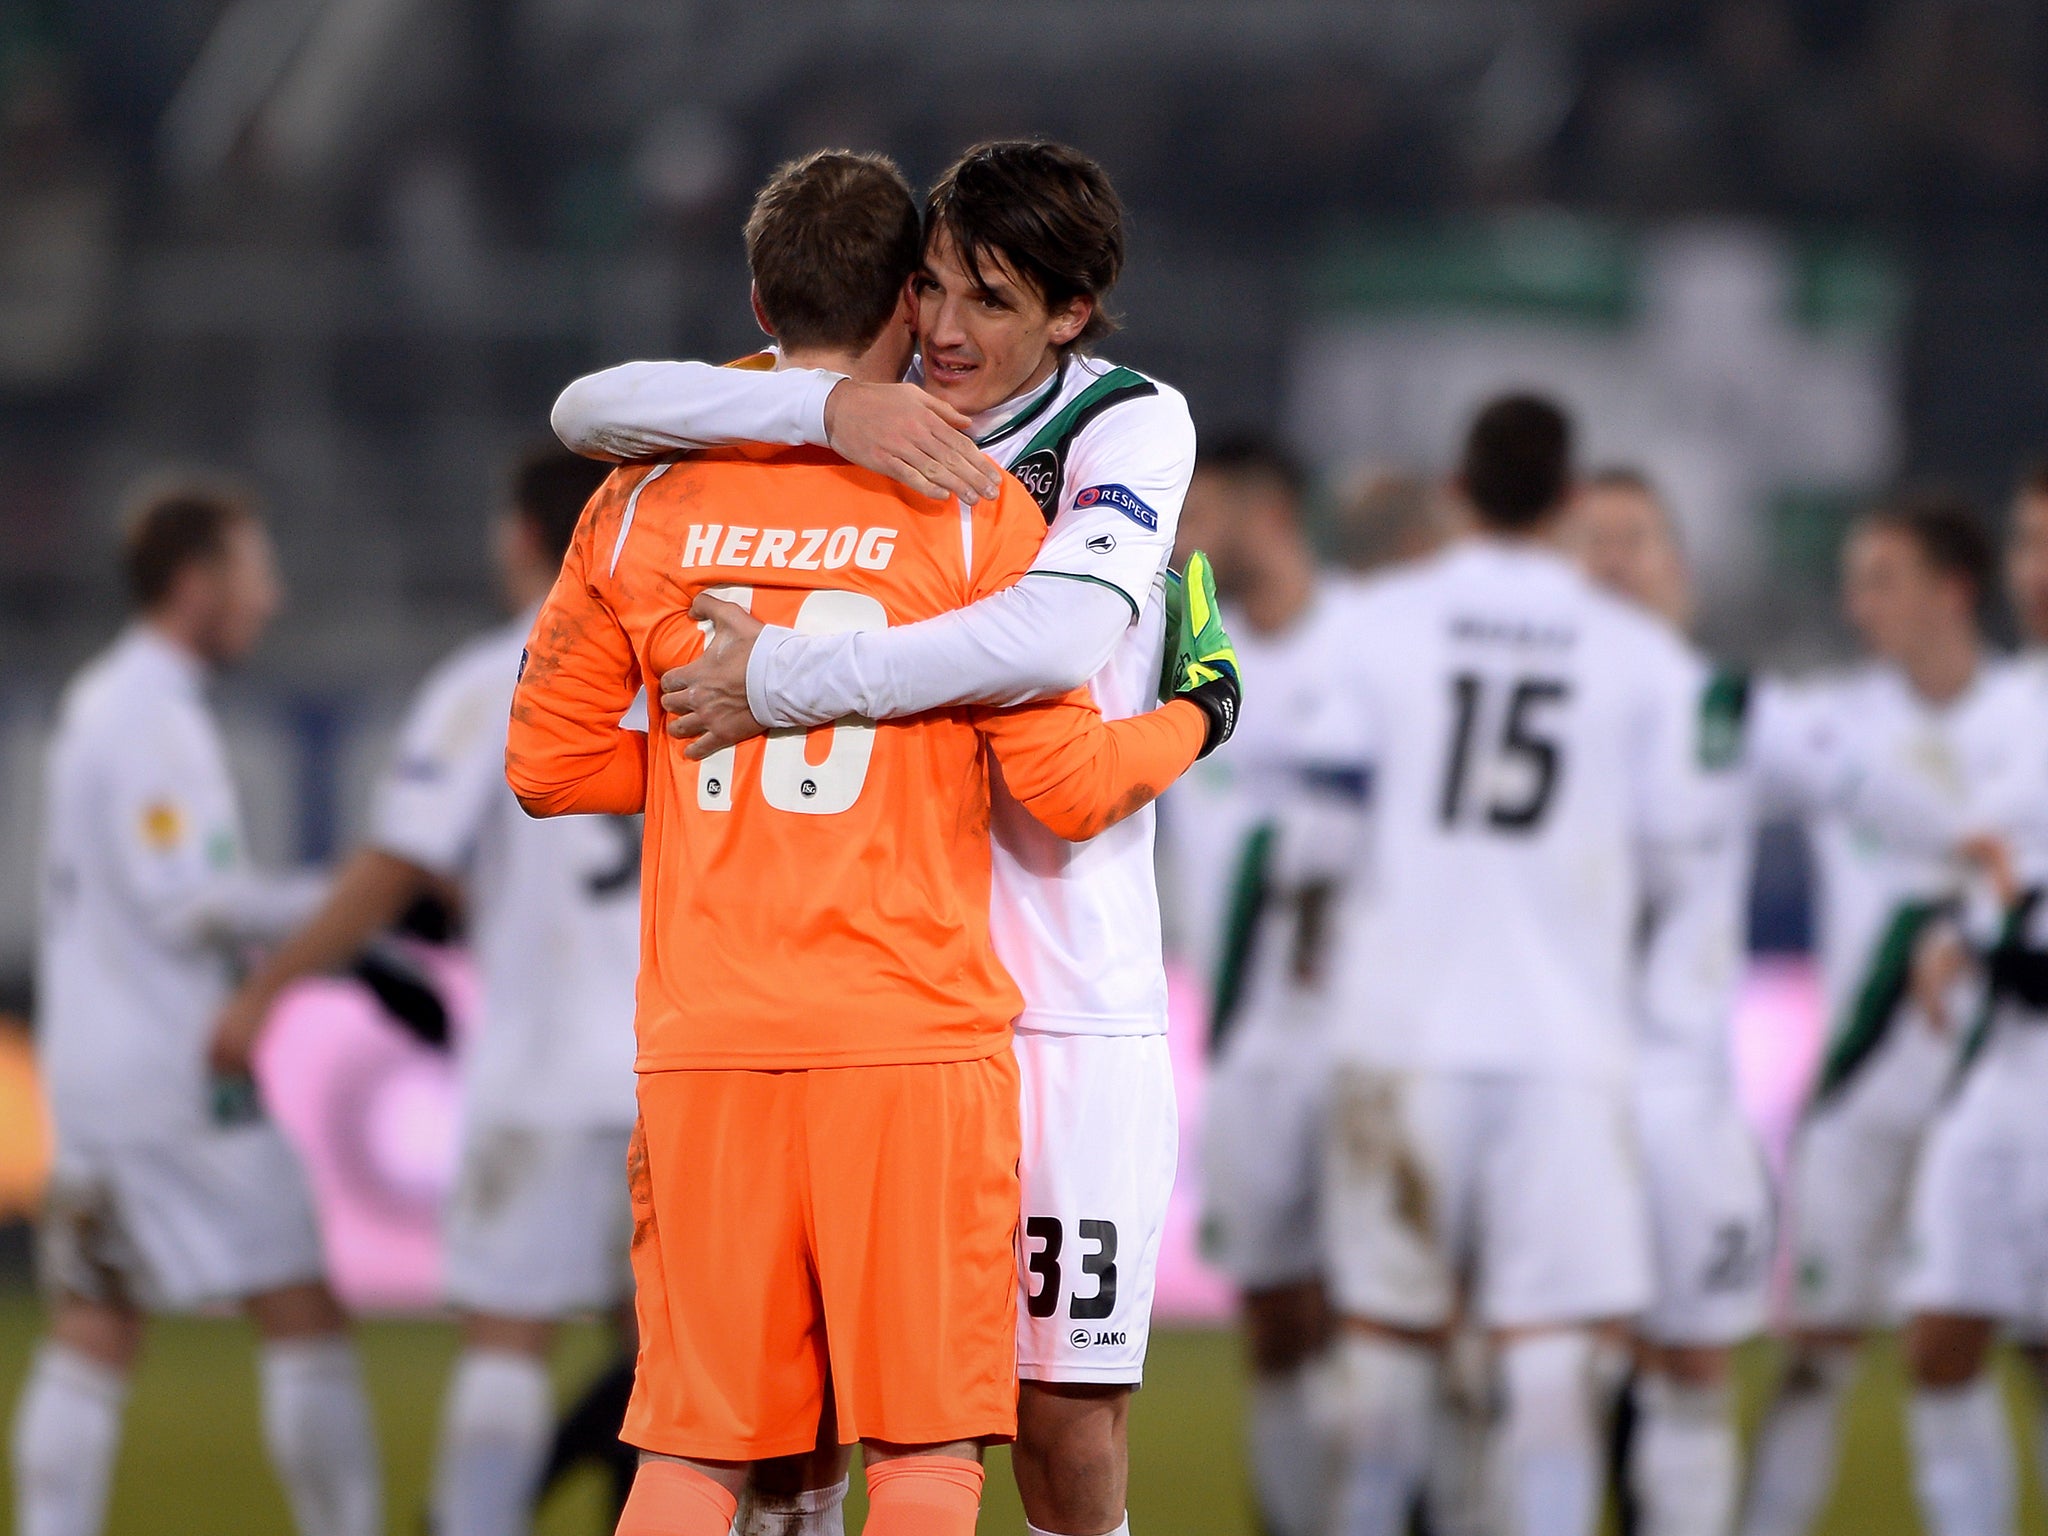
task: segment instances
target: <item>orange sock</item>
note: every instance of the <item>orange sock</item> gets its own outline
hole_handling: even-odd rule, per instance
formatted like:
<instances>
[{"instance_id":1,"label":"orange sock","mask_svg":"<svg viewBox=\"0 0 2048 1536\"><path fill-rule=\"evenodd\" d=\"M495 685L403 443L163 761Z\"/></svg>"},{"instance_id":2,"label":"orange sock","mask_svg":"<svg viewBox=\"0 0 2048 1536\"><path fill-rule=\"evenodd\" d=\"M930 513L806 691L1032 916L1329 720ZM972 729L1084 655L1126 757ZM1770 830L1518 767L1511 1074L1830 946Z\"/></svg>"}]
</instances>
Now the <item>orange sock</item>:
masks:
<instances>
[{"instance_id":1,"label":"orange sock","mask_svg":"<svg viewBox=\"0 0 2048 1536\"><path fill-rule=\"evenodd\" d=\"M737 1510L737 1498L708 1476L678 1461L644 1461L638 1468L615 1536L727 1536Z\"/></svg>"},{"instance_id":2,"label":"orange sock","mask_svg":"<svg viewBox=\"0 0 2048 1536\"><path fill-rule=\"evenodd\" d=\"M973 1536L985 1474L979 1463L961 1458L934 1455L904 1457L868 1465L865 1473L871 1507L862 1536Z\"/></svg>"}]
</instances>

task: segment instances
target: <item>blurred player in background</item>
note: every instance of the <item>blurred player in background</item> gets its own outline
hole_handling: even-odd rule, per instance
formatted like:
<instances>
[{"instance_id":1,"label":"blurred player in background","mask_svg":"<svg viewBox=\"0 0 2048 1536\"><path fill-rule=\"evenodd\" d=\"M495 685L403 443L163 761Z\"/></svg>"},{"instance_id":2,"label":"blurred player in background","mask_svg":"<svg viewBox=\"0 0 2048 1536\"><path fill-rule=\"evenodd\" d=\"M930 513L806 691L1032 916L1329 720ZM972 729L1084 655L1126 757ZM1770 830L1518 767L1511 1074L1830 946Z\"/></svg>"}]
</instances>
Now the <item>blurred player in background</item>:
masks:
<instances>
[{"instance_id":1,"label":"blurred player in background","mask_svg":"<svg viewBox=\"0 0 2048 1536\"><path fill-rule=\"evenodd\" d=\"M205 692L211 675L252 650L281 602L271 545L251 500L233 489L197 483L159 487L138 497L125 530L124 567L136 622L66 690L48 762L43 914L38 954L39 1049L57 1141L38 1260L52 1304L50 1330L18 1405L12 1450L19 1536L92 1536L102 1525L128 1380L150 1311L230 1302L245 1311L260 1333L263 1436L302 1536L373 1536L383 1530L377 1453L359 1366L342 1311L328 1288L311 1196L295 1153L265 1117L247 1076L208 1074L210 1021L228 995L243 947L282 936L319 901L320 884L252 869L224 746Z\"/></svg>"},{"instance_id":2,"label":"blurred player in background","mask_svg":"<svg viewBox=\"0 0 2048 1536\"><path fill-rule=\"evenodd\" d=\"M1922 1010L1963 1044L1962 1080L1935 1119L1915 1174L1905 1295L1911 1315L1906 1349L1914 1386L1910 1420L1922 1517L1933 1536L2002 1536L2012 1530L2017 1494L2010 1429L1989 1359L2001 1328L2017 1339L2039 1380L2048 1379L2048 1032L2048 651L2048 476L2037 473L2024 482L2013 506L2006 568L2008 600L2031 652L2012 668L2005 683L2018 697L2000 788L1989 791L1977 811L1976 843L1994 836L2007 851L1920 940L1914 992Z\"/></svg>"},{"instance_id":3,"label":"blurred player in background","mask_svg":"<svg viewBox=\"0 0 2048 1536\"><path fill-rule=\"evenodd\" d=\"M1032 492L1049 529L1026 580L956 614L863 634L804 634L730 626L738 641L663 686L674 729L707 732L692 754L720 750L768 727L817 726L850 713L886 720L964 703L1016 704L1084 684L1111 719L1149 709L1161 673L1164 569L1194 461L1195 435L1183 397L1164 383L1089 354L1116 326L1106 306L1124 255L1121 203L1100 167L1065 146L1014 140L970 149L927 196L924 265L914 284L920 363L912 384L864 383L812 368L753 372L687 363L634 363L576 382L556 405L556 429L578 450L624 458L730 441L812 443L928 494L992 495L1003 464ZM1016 1036L1025 1100L1019 1431L1012 1464L1032 1532L1095 1536L1126 1528L1128 1401L1143 1372L1158 1258L1178 1152L1150 808L1079 848L1060 843L1002 792L996 798L995 944L1027 999Z\"/></svg>"},{"instance_id":4,"label":"blurred player in background","mask_svg":"<svg viewBox=\"0 0 2048 1536\"><path fill-rule=\"evenodd\" d=\"M1340 642L1344 583L1319 572L1305 525L1306 475L1285 448L1265 438L1240 435L1202 450L1181 516L1177 551L1210 550L1242 673L1255 679L1259 704L1226 749L1199 764L1164 800L1161 817L1173 891L1181 898L1185 948L1210 970L1209 1050L1214 1064L1205 1102L1203 1244L1208 1257L1239 1286L1252 1374L1248 1426L1253 1476L1263 1520L1275 1536L1316 1536L1327 1475L1307 1415L1308 1369L1330 1340L1330 1320L1322 1285L1316 1197L1326 1066L1318 1046L1320 1015L1300 994L1320 976L1330 886L1291 880L1279 818L1301 789L1296 733L1318 713L1331 671L1329 649Z\"/></svg>"},{"instance_id":5,"label":"blurred player in background","mask_svg":"<svg viewBox=\"0 0 2048 1536\"><path fill-rule=\"evenodd\" d=\"M1458 487L1474 512L1475 537L1370 585L1331 656L1346 690L1331 716L1326 761L1359 763L1371 773L1370 853L1345 895L1336 931L1331 1046L1339 1062L1330 1101L1324 1210L1327 1275L1343 1328L1321 1413L1342 1461L1334 1529L1346 1536L1403 1532L1428 1463L1441 1345L1460 1308L1496 1342L1506 1400L1495 1464L1515 1536L1589 1536L1600 1514L1601 1425L1616 1367L1599 1343L1650 1300L1649 1240L1632 1131L1633 942L1644 893L1688 873L1698 809L1690 760L1699 691L1697 666L1665 625L1593 586L1557 546L1573 487L1570 423L1548 400L1510 395L1479 412L1463 451Z\"/></svg>"},{"instance_id":6,"label":"blurred player in background","mask_svg":"<svg viewBox=\"0 0 2048 1536\"><path fill-rule=\"evenodd\" d=\"M1996 554L1970 506L1948 495L1904 495L1867 515L1851 533L1844 551L1844 605L1872 660L1841 678L1797 688L1765 688L1757 701L1752 751L1764 800L1803 816L1818 865L1818 957L1831 1028L1819 1079L1792 1150L1787 1216L1793 1274L1791 1362L1756 1443L1744 1523L1745 1536L1806 1536L1834 1478L1841 1406L1866 1335L1900 1321L1898 1293L1908 1195L1926 1129L1957 1062L1957 1039L1935 1029L1908 996L1910 957L1923 926L1958 891L1963 871L1954 854L1954 828L1969 821L2028 723L1985 648L1978 616L1992 589ZM1842 798L1844 790L1895 789L1900 812L1879 815Z\"/></svg>"},{"instance_id":7,"label":"blurred player in background","mask_svg":"<svg viewBox=\"0 0 2048 1536\"><path fill-rule=\"evenodd\" d=\"M553 1397L546 1360L561 1319L616 1308L630 1299L625 1151L635 1114L631 1019L639 937L640 823L632 817L529 819L503 781L507 720L523 644L603 468L551 445L517 465L494 541L503 594L517 618L455 651L420 686L375 804L369 840L345 865L321 910L257 969L225 1009L216 1034L216 1057L244 1061L276 999L295 981L342 964L421 896L448 882L459 889L483 983L483 1029L462 1060L462 1157L446 1225L447 1294L461 1314L464 1344L447 1394L433 1501L436 1536L511 1536L528 1528L530 1502L550 1438Z\"/></svg>"},{"instance_id":8,"label":"blurred player in background","mask_svg":"<svg viewBox=\"0 0 2048 1536\"><path fill-rule=\"evenodd\" d=\"M875 1536L970 1532L981 1488L980 1445L1015 1430L1019 1075L1009 1031L1024 1002L990 942L990 751L1017 800L1059 837L1087 838L1134 811L1226 734L1235 710L1179 704L1106 726L1082 692L1015 710L940 711L899 723L840 718L817 757L797 732L688 757L665 734L636 738L615 724L639 680L689 663L705 641L683 609L726 627L748 610L811 631L906 624L1004 588L1025 574L1046 535L1042 509L1012 480L991 505L960 514L824 452L747 447L616 475L593 507L535 627L513 710L507 775L534 813L647 806L650 877L638 1030L642 1112L633 1171L642 1346L627 1436L647 1452L620 1530L723 1535L753 1462L801 1454L820 1433L865 1444ZM781 361L879 382L899 378L909 360L918 214L893 164L825 152L783 168L758 198L746 234L757 315L785 349ZM1083 1222L1078 1266L1109 1313L1116 1237ZM1213 596L1191 569L1185 615L1201 631ZM1057 1289L1056 1240L1036 1268Z\"/></svg>"},{"instance_id":9,"label":"blurred player in background","mask_svg":"<svg viewBox=\"0 0 2048 1536\"><path fill-rule=\"evenodd\" d=\"M1369 470L1357 475L1338 497L1331 511L1327 544L1331 560L1338 568L1363 574L1431 554L1461 531L1455 501L1436 481L1404 471Z\"/></svg>"},{"instance_id":10,"label":"blurred player in background","mask_svg":"<svg viewBox=\"0 0 2048 1536\"><path fill-rule=\"evenodd\" d=\"M1667 898L1646 902L1638 983L1637 1127L1651 1219L1654 1300L1636 1324L1638 1365L1630 1484L1643 1536L1727 1536L1734 1526L1741 1470L1731 1386L1732 1346L1763 1331L1767 1314L1771 1197L1762 1156L1735 1093L1730 1025L1743 957L1754 813L1742 763L1748 680L1693 657L1699 712L1695 759L1726 812L1721 825L1697 846L1698 871ZM1640 471L1615 469L1590 476L1571 514L1574 543L1592 578L1687 633L1694 615L1689 572L1671 515Z\"/></svg>"}]
</instances>

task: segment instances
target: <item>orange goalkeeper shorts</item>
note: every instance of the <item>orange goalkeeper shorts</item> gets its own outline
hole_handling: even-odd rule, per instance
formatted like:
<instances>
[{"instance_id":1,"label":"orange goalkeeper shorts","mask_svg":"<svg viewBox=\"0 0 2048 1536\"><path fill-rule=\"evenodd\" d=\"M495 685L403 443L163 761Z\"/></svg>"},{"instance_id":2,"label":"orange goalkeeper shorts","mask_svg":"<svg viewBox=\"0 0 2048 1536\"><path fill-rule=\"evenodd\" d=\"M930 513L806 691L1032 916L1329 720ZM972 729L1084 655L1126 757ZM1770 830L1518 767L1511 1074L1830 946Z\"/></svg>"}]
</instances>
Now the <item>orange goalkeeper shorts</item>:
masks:
<instances>
[{"instance_id":1,"label":"orange goalkeeper shorts","mask_svg":"<svg viewBox=\"0 0 2048 1536\"><path fill-rule=\"evenodd\" d=\"M1019 1078L1012 1052L968 1062L783 1071L662 1071L639 1077L640 1118L629 1159L640 1354L622 1439L646 1451L705 1460L745 1461L799 1454L815 1445L830 1401L840 1444L866 1439L904 1446L1015 1436L1015 1230L1018 1220Z\"/></svg>"}]
</instances>

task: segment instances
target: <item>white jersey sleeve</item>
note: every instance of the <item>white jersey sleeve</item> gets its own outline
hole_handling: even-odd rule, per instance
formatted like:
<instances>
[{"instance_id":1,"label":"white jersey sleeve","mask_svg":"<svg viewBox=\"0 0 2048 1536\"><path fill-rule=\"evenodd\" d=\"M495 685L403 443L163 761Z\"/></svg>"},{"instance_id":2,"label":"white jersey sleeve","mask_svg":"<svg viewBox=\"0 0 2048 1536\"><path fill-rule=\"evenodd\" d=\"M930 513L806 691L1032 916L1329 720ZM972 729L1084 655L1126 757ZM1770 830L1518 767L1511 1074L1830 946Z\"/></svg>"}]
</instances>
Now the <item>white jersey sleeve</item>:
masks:
<instances>
[{"instance_id":1,"label":"white jersey sleeve","mask_svg":"<svg viewBox=\"0 0 2048 1536\"><path fill-rule=\"evenodd\" d=\"M442 876L456 875L470 860L477 838L504 792L503 765L509 705L515 680L492 665L496 650L471 647L449 659L422 685L402 728L397 749L373 803L371 843L382 850Z\"/></svg>"},{"instance_id":2,"label":"white jersey sleeve","mask_svg":"<svg viewBox=\"0 0 2048 1536\"><path fill-rule=\"evenodd\" d=\"M144 921L166 942L182 946L275 940L294 930L316 909L326 889L326 877L308 872L261 872L247 865L233 792L214 742L180 718L166 718L156 730L140 729L107 762L115 871Z\"/></svg>"},{"instance_id":3,"label":"white jersey sleeve","mask_svg":"<svg viewBox=\"0 0 2048 1536\"><path fill-rule=\"evenodd\" d=\"M562 392L551 413L551 424L563 444L582 456L616 462L659 457L680 451L747 442L827 446L824 418L826 398L845 376L831 371L797 368L770 370L723 367L700 362L644 361L623 364L577 379Z\"/></svg>"},{"instance_id":4,"label":"white jersey sleeve","mask_svg":"<svg viewBox=\"0 0 2048 1536\"><path fill-rule=\"evenodd\" d=\"M813 636L781 631L761 637L750 660L748 698L756 718L770 727L811 726L854 713L880 720L968 702L1016 705L1075 687L1099 674L1160 580L1193 469L1196 438L1183 396L1151 380L1151 394L1119 400L1080 426L1067 452L1052 526L1029 574L1053 579L1023 582L956 613L884 630ZM1116 605L1055 590L1067 586L1090 587L1119 599ZM1030 486L1033 469L1027 458L1009 466Z\"/></svg>"},{"instance_id":5,"label":"white jersey sleeve","mask_svg":"<svg viewBox=\"0 0 2048 1536\"><path fill-rule=\"evenodd\" d=\"M1155 381L1156 394L1121 401L1083 426L1068 450L1057 513L1032 568L1034 572L1105 585L1121 593L1130 605L1129 620L1135 622L1169 557L1196 458L1196 434L1183 396Z\"/></svg>"},{"instance_id":6,"label":"white jersey sleeve","mask_svg":"<svg viewBox=\"0 0 2048 1536\"><path fill-rule=\"evenodd\" d=\"M1082 582L1026 580L960 610L891 630L803 636L777 625L764 630L751 654L747 682L749 703L757 719L770 727L815 726L852 713L875 719L895 718L953 705L982 703L1008 707L1060 693L1086 682L1103 667L1131 623L1121 594ZM860 644L864 640L889 640L890 644Z\"/></svg>"}]
</instances>

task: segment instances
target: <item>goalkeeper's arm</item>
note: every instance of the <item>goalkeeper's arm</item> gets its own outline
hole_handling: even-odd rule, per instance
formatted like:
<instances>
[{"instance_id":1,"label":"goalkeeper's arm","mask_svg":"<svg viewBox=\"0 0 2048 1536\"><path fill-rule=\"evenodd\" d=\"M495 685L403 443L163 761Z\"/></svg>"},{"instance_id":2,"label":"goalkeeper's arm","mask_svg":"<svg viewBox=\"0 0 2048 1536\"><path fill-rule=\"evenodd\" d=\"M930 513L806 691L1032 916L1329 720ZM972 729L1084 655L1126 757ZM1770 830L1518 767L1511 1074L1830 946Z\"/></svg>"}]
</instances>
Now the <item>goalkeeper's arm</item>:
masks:
<instances>
[{"instance_id":1,"label":"goalkeeper's arm","mask_svg":"<svg viewBox=\"0 0 2048 1536\"><path fill-rule=\"evenodd\" d=\"M1166 640L1160 688L1161 700L1185 699L1202 709L1209 722L1208 735L1200 755L1205 756L1227 741L1234 730L1241 701L1241 678L1233 643L1221 623L1212 568L1204 552L1193 552L1183 573L1167 572L1166 605Z\"/></svg>"}]
</instances>

